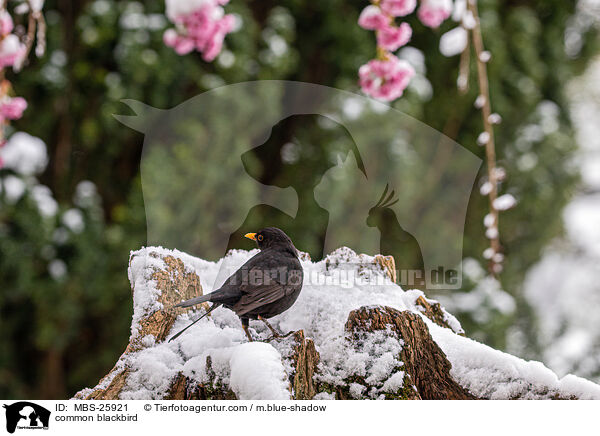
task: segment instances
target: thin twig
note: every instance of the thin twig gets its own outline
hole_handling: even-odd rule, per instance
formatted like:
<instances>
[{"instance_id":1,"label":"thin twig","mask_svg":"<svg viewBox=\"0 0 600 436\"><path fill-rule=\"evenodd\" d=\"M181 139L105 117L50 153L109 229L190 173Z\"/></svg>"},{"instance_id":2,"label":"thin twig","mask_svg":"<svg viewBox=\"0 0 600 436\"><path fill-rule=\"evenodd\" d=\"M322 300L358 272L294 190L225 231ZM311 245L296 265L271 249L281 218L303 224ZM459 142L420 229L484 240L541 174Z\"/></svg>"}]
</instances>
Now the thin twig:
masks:
<instances>
[{"instance_id":1,"label":"thin twig","mask_svg":"<svg viewBox=\"0 0 600 436\"><path fill-rule=\"evenodd\" d=\"M461 54L459 68L459 72L457 80L457 86L460 94L464 94L468 91L469 87L469 80L470 48L470 43L467 35L467 42L465 47ZM470 31L469 29L465 29L465 30L469 36Z\"/></svg>"},{"instance_id":2,"label":"thin twig","mask_svg":"<svg viewBox=\"0 0 600 436\"><path fill-rule=\"evenodd\" d=\"M489 86L486 63L482 58L484 48L476 0L467 0L468 7L476 21L471 33L473 38L473 45L476 57L476 61L480 94L484 100L481 109L482 113L484 130L487 134L487 141L485 145L486 153L487 168L488 180L491 185L491 189L489 193L489 203L490 213L493 218L493 222L490 227L499 230L499 214L494 204L498 194L498 181L496 175L496 157L494 135L492 124L490 121L491 110L489 90ZM499 232L497 231L493 238L489 238L491 246L494 254L499 253L500 249ZM492 255L490 263L490 269L493 276L498 273L497 263Z\"/></svg>"},{"instance_id":3,"label":"thin twig","mask_svg":"<svg viewBox=\"0 0 600 436\"><path fill-rule=\"evenodd\" d=\"M29 8L28 22L28 26L27 33L25 39L26 48L24 56L22 57L23 61L27 58L33 45L33 42L35 38L36 23L37 21L32 6L31 1L27 0L26 2Z\"/></svg>"},{"instance_id":4,"label":"thin twig","mask_svg":"<svg viewBox=\"0 0 600 436\"><path fill-rule=\"evenodd\" d=\"M37 19L37 32L36 57L42 57L45 52L46 46L46 23L43 14L41 12L37 12L36 21Z\"/></svg>"}]
</instances>

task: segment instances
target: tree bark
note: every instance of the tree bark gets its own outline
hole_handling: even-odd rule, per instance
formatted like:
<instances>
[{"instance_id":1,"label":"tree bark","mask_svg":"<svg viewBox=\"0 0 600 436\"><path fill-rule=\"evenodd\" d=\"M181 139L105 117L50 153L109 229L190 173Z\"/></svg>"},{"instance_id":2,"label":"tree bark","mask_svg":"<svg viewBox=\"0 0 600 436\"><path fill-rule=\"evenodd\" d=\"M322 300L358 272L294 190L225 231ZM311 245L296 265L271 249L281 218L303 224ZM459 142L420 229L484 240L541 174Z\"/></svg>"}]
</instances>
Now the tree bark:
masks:
<instances>
[{"instance_id":1,"label":"tree bark","mask_svg":"<svg viewBox=\"0 0 600 436\"><path fill-rule=\"evenodd\" d=\"M401 359L404 363L405 369L421 399L477 399L453 380L450 374L451 365L443 352L433 340L425 323L419 315L406 311L399 311L390 307L363 307L351 312L346 323L346 329L356 341L360 332L373 332L379 330L387 330L389 326L404 342L401 354Z\"/></svg>"}]
</instances>

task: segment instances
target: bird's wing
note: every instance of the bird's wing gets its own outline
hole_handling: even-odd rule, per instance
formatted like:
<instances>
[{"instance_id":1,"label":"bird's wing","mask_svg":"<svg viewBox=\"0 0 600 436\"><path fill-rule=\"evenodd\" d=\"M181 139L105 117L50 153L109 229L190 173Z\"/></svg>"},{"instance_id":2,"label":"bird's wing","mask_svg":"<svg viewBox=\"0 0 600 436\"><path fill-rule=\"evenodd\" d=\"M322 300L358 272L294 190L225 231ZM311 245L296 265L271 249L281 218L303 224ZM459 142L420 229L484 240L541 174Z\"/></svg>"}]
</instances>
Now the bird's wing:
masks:
<instances>
[{"instance_id":1,"label":"bird's wing","mask_svg":"<svg viewBox=\"0 0 600 436\"><path fill-rule=\"evenodd\" d=\"M274 302L283 297L293 289L288 284L289 279L288 275L291 271L302 270L297 258L291 259L284 255L267 249L262 251L250 259L231 276L225 282L221 288L211 293L211 302L219 302L232 307L237 314L241 316L261 306Z\"/></svg>"},{"instance_id":2,"label":"bird's wing","mask_svg":"<svg viewBox=\"0 0 600 436\"><path fill-rule=\"evenodd\" d=\"M237 286L248 281L252 276L250 275L253 270L257 270L261 272L270 271L275 271L283 265L281 263L282 255L278 253L274 254L273 250L266 249L261 251L246 261L238 270L225 280L222 287L225 288L229 285Z\"/></svg>"},{"instance_id":3,"label":"bird's wing","mask_svg":"<svg viewBox=\"0 0 600 436\"><path fill-rule=\"evenodd\" d=\"M258 308L274 302L284 297L291 288L280 283L273 279L266 277L265 279L265 283L261 285L248 287L236 304L232 308L238 316L242 316Z\"/></svg>"}]
</instances>

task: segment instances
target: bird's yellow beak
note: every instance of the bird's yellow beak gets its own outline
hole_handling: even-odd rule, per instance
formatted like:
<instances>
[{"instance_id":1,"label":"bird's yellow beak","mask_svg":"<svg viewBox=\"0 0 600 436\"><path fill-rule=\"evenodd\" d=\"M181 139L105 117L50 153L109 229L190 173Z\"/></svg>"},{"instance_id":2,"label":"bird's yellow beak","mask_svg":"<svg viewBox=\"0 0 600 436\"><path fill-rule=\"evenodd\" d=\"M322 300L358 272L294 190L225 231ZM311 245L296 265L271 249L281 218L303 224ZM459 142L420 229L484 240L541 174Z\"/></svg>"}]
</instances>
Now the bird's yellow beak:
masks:
<instances>
[{"instance_id":1,"label":"bird's yellow beak","mask_svg":"<svg viewBox=\"0 0 600 436\"><path fill-rule=\"evenodd\" d=\"M245 237L253 240L256 241L256 233L249 233L245 234Z\"/></svg>"}]
</instances>

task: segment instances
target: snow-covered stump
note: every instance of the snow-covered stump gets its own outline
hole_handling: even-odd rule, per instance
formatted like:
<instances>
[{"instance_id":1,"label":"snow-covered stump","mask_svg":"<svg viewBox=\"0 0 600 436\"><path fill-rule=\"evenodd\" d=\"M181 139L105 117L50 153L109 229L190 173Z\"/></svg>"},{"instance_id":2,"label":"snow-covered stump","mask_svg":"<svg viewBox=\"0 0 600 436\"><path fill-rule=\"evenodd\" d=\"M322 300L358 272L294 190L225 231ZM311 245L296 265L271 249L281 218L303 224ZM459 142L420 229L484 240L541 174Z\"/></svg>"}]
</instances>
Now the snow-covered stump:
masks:
<instances>
[{"instance_id":1,"label":"snow-covered stump","mask_svg":"<svg viewBox=\"0 0 600 436\"><path fill-rule=\"evenodd\" d=\"M189 308L174 308L167 310L160 309L173 306L181 301L203 295L199 278L197 274L185 266L182 260L172 256L165 256L156 251L131 253L129 264L129 278L131 283L134 305L134 310L130 340L124 352L110 372L100 380L99 384L93 389L85 389L77 393L75 397L81 399L117 399L125 384L129 373L129 369L126 363L131 355L143 349L165 340L169 332L179 315L190 310Z\"/></svg>"},{"instance_id":2,"label":"snow-covered stump","mask_svg":"<svg viewBox=\"0 0 600 436\"><path fill-rule=\"evenodd\" d=\"M600 386L572 375L560 378L539 362L522 360L465 337L459 322L437 302L427 298L421 290L404 290L394 282L394 258L357 254L344 246L316 263L307 256L301 258L305 276L302 292L293 307L269 321L280 331L294 333L285 338L270 339L271 332L260 322L251 321L250 329L257 342L248 343L237 316L230 310L218 308L171 343L168 338L205 312L206 307L164 310L177 303L217 288L229 271L234 271L258 251L233 250L217 262L209 262L175 250L150 247L131 253L129 275L133 293L133 314L129 344L113 368L95 387L84 389L74 396L79 399L462 399L600 399Z\"/></svg>"},{"instance_id":3,"label":"snow-covered stump","mask_svg":"<svg viewBox=\"0 0 600 436\"><path fill-rule=\"evenodd\" d=\"M387 335L394 334L402 343L402 349L399 356L403 365L399 368L404 371L403 384L402 389L390 394L410 399L477 399L457 383L450 374L451 365L446 356L430 335L429 330L421 317L408 311L399 311L390 307L363 307L350 313L345 328L350 334L350 340L354 343L359 343L367 332L385 331Z\"/></svg>"},{"instance_id":4,"label":"snow-covered stump","mask_svg":"<svg viewBox=\"0 0 600 436\"><path fill-rule=\"evenodd\" d=\"M158 344L165 342L178 317L184 313L195 311L190 308L172 308L177 303L203 294L200 279L190 262L193 258L177 251L173 252L177 257L168 254L167 250L150 248L131 253L129 265L129 277L132 288L134 311L130 339L125 351L111 371L101 379L96 387L82 390L74 396L78 399L110 400L122 398L129 390L135 361L145 349L150 350ZM247 349L266 346L268 350L276 354L275 358L283 360L281 371L286 377L285 382L286 398L311 399L316 393L313 379L319 359L314 343L310 338L305 338L304 331L300 330L285 338L274 338L270 344L245 344ZM205 378L202 382L179 371L163 388L164 392L158 396L164 399L184 400L203 399L238 399L236 393L213 368L213 356L209 354L203 359ZM244 356L252 356L251 349L237 358L243 373ZM260 349L256 355L259 360L265 352ZM256 361L247 367L256 369ZM200 307L208 310L208 302ZM272 392L276 396L282 392ZM142 380L143 384L151 380ZM288 371L283 371L284 365Z\"/></svg>"},{"instance_id":5,"label":"snow-covered stump","mask_svg":"<svg viewBox=\"0 0 600 436\"><path fill-rule=\"evenodd\" d=\"M287 338L275 339L270 342L274 349L280 351L282 360L288 364L289 369L286 373L287 377L285 389L289 390L286 398L299 400L312 399L317 392L313 378L319 360L319 356L311 339L305 338L304 333L301 329ZM164 399L183 400L233 400L238 399L238 395L224 382L212 368L212 359L209 354L206 358L205 369L207 377L201 384L180 372L172 384ZM257 362L246 362L239 363L248 366L248 378L252 377L251 373ZM261 344L247 344L253 348Z\"/></svg>"}]
</instances>

